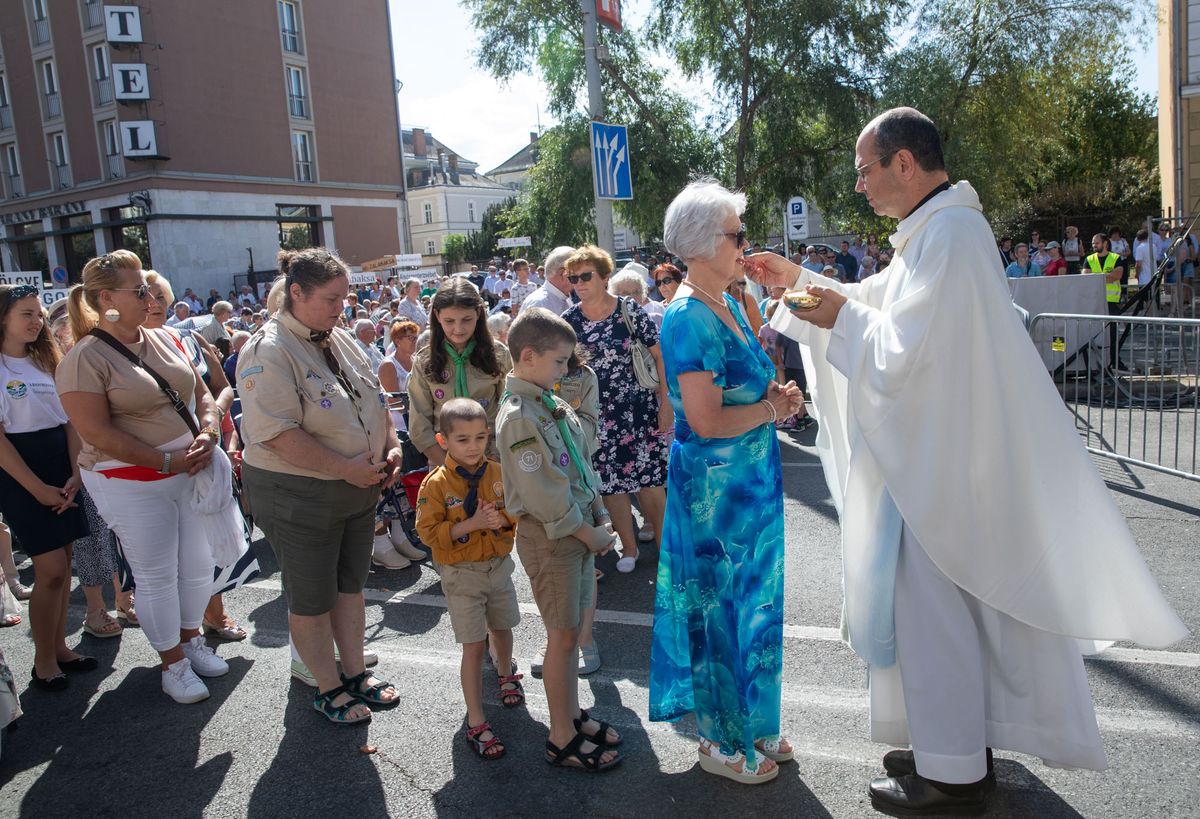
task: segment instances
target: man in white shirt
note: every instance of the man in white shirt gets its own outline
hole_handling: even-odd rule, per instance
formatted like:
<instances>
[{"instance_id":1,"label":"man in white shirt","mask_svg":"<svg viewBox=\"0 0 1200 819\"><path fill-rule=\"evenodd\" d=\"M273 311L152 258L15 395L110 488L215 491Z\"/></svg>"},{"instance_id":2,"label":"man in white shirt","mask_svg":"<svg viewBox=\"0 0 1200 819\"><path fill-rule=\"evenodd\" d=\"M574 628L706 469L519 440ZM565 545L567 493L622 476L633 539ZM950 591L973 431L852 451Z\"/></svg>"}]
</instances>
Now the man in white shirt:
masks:
<instances>
[{"instance_id":1,"label":"man in white shirt","mask_svg":"<svg viewBox=\"0 0 1200 819\"><path fill-rule=\"evenodd\" d=\"M539 286L530 279L530 267L528 261L524 259L516 259L514 263L514 271L516 275L516 281L509 286L512 310L514 314L519 310L524 300L537 290Z\"/></svg>"},{"instance_id":2,"label":"man in white shirt","mask_svg":"<svg viewBox=\"0 0 1200 819\"><path fill-rule=\"evenodd\" d=\"M370 361L373 374L378 372L379 367L384 357L376 345L377 332L374 324L368 319L358 319L353 326L357 344Z\"/></svg>"},{"instance_id":3,"label":"man in white shirt","mask_svg":"<svg viewBox=\"0 0 1200 819\"><path fill-rule=\"evenodd\" d=\"M483 283L482 292L487 293L491 293L495 284L498 279L497 272L497 268L493 265L488 266L488 273Z\"/></svg>"},{"instance_id":4,"label":"man in white shirt","mask_svg":"<svg viewBox=\"0 0 1200 819\"><path fill-rule=\"evenodd\" d=\"M174 306L174 315L165 322L166 326L175 327L181 322L189 318L191 311L190 307L187 302L180 300Z\"/></svg>"},{"instance_id":5,"label":"man in white shirt","mask_svg":"<svg viewBox=\"0 0 1200 819\"><path fill-rule=\"evenodd\" d=\"M510 289L513 281L508 277L508 270L500 270L488 291L494 296L499 298L503 290Z\"/></svg>"},{"instance_id":6,"label":"man in white shirt","mask_svg":"<svg viewBox=\"0 0 1200 819\"><path fill-rule=\"evenodd\" d=\"M546 308L560 317L572 304L570 297L571 289L566 279L566 260L573 254L575 249L569 246L560 246L551 251L547 256L545 262L546 280L544 284L525 299L522 306L524 310L534 306Z\"/></svg>"},{"instance_id":7,"label":"man in white shirt","mask_svg":"<svg viewBox=\"0 0 1200 819\"><path fill-rule=\"evenodd\" d=\"M203 311L203 304L200 299L196 296L191 288L186 288L182 300L186 302L190 310L193 315L200 315Z\"/></svg>"},{"instance_id":8,"label":"man in white shirt","mask_svg":"<svg viewBox=\"0 0 1200 819\"><path fill-rule=\"evenodd\" d=\"M232 306L228 301L221 300L214 303L210 316L190 316L172 325L178 330L193 330L206 340L220 349L229 341L229 335L224 324L232 317Z\"/></svg>"}]
</instances>

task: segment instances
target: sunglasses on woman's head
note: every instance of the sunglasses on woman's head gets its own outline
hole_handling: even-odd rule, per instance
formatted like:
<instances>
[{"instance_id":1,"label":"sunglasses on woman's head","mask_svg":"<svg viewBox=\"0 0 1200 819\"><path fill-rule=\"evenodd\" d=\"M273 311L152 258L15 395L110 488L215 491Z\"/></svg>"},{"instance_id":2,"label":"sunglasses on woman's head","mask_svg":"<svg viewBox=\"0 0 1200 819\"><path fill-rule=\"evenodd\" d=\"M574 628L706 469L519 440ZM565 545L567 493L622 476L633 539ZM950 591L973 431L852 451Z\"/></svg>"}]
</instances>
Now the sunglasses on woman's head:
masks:
<instances>
[{"instance_id":1,"label":"sunglasses on woman's head","mask_svg":"<svg viewBox=\"0 0 1200 819\"><path fill-rule=\"evenodd\" d=\"M30 296L35 295L39 292L37 288L30 285L19 285L11 289L8 293L7 298L10 303Z\"/></svg>"},{"instance_id":2,"label":"sunglasses on woman's head","mask_svg":"<svg viewBox=\"0 0 1200 819\"><path fill-rule=\"evenodd\" d=\"M146 300L150 293L149 285L143 284L136 288L108 288L114 292L131 292L136 294L136 298L140 301Z\"/></svg>"},{"instance_id":3,"label":"sunglasses on woman's head","mask_svg":"<svg viewBox=\"0 0 1200 819\"><path fill-rule=\"evenodd\" d=\"M574 285L580 282L590 282L595 274L594 271L586 271L578 275L568 274L566 278L570 284Z\"/></svg>"},{"instance_id":4,"label":"sunglasses on woman's head","mask_svg":"<svg viewBox=\"0 0 1200 819\"><path fill-rule=\"evenodd\" d=\"M666 277L666 278L655 280L655 285L660 288L668 285L672 283L677 283L681 281L681 278L671 277Z\"/></svg>"}]
</instances>

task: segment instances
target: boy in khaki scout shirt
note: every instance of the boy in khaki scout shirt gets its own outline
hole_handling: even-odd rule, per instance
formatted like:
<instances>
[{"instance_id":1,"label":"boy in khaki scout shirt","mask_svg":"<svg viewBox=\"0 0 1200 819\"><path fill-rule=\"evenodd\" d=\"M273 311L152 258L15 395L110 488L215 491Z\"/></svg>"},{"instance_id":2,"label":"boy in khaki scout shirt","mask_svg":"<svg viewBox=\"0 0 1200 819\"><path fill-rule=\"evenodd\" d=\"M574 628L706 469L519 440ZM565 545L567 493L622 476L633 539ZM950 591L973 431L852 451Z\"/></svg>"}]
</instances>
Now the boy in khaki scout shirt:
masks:
<instances>
[{"instance_id":1,"label":"boy in khaki scout shirt","mask_svg":"<svg viewBox=\"0 0 1200 819\"><path fill-rule=\"evenodd\" d=\"M506 750L485 719L482 699L481 670L489 633L496 655L496 669L510 669L513 640L512 629L519 621L519 610L512 578L513 521L505 513L500 464L485 457L490 437L485 409L473 399L458 398L444 403L439 412L437 441L446 451L445 463L431 471L421 484L417 504L416 527L422 541L430 546L439 572L456 641L462 644L461 683L468 710L466 739L478 756L491 760L503 756ZM520 674L498 674L502 705L513 708L525 701Z\"/></svg>"},{"instance_id":2,"label":"boy in khaki scout shirt","mask_svg":"<svg viewBox=\"0 0 1200 819\"><path fill-rule=\"evenodd\" d=\"M585 432L570 404L553 395L552 386L564 376L577 340L571 326L548 310L534 307L521 312L508 333L514 365L495 425L508 513L517 519L516 546L549 636L542 673L552 721L545 756L552 765L602 771L619 763L623 757L614 749L622 737L605 723L592 719L578 704L577 655L581 613L591 605L594 585L594 555L608 552L616 537L598 491L599 481L591 465Z\"/></svg>"}]
</instances>

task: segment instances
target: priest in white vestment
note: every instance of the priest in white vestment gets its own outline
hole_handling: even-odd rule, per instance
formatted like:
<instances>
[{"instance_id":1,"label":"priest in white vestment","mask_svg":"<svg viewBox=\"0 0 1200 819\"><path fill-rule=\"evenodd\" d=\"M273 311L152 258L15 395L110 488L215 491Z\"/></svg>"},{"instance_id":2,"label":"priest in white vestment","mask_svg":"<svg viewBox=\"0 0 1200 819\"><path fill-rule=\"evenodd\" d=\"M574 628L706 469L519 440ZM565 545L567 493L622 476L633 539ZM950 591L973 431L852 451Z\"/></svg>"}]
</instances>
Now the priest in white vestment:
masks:
<instances>
[{"instance_id":1,"label":"priest in white vestment","mask_svg":"<svg viewBox=\"0 0 1200 819\"><path fill-rule=\"evenodd\" d=\"M1107 641L1127 640L1155 648L1184 638L1187 630L1163 598L1013 307L990 228L969 182L949 183L936 126L915 109L892 109L869 123L856 143L857 186L877 213L901 220L890 240L896 254L886 270L860 284L841 284L802 269L773 253L747 257L746 272L759 284L811 291L822 299L816 308L777 311L770 325L802 344L825 475L841 518L844 565L844 632L852 648L870 664L871 733L875 741L912 747L885 755L887 777L870 783L871 802L880 810L902 814L981 811L994 782L991 748L1029 753L1055 766L1104 769L1107 765L1084 670L1081 651Z\"/></svg>"}]
</instances>

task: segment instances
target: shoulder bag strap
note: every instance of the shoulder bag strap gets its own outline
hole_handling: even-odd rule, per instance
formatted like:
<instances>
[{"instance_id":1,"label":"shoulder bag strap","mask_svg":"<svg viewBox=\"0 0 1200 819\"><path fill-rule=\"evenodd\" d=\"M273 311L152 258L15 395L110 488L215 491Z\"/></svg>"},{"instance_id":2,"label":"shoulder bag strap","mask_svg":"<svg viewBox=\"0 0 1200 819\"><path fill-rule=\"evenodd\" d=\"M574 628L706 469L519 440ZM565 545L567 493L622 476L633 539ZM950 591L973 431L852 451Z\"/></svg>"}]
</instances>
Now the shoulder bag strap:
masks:
<instances>
[{"instance_id":1,"label":"shoulder bag strap","mask_svg":"<svg viewBox=\"0 0 1200 819\"><path fill-rule=\"evenodd\" d=\"M639 340L636 335L628 307L628 303L625 297L618 297L620 304L620 309L623 321L632 340L636 342Z\"/></svg>"},{"instance_id":2,"label":"shoulder bag strap","mask_svg":"<svg viewBox=\"0 0 1200 819\"><path fill-rule=\"evenodd\" d=\"M110 346L128 360L133 365L142 369L151 376L159 388L167 397L175 410L193 435L198 437L201 432L192 414L178 392L171 387L168 382L164 379L140 358L108 333L98 328L92 328L89 334L97 338Z\"/></svg>"}]
</instances>

